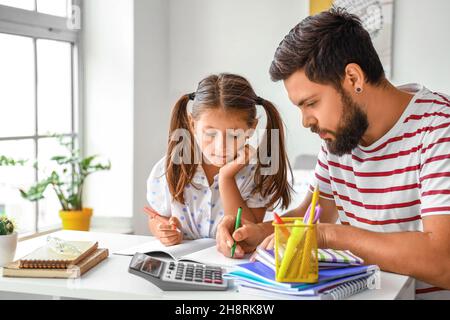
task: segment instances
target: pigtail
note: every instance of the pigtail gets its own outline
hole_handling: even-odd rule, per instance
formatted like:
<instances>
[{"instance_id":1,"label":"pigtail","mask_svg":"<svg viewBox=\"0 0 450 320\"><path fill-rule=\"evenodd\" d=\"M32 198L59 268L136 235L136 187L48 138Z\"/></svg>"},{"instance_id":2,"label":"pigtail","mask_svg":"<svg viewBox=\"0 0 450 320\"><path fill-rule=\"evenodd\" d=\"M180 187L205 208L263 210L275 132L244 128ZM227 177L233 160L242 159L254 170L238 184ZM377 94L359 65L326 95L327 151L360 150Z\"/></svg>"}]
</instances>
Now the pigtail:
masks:
<instances>
[{"instance_id":1,"label":"pigtail","mask_svg":"<svg viewBox=\"0 0 450 320\"><path fill-rule=\"evenodd\" d=\"M194 161L195 151L195 143L193 135L190 129L187 107L189 101L195 97L192 93L181 97L174 106L171 116L169 132L169 140L166 158L166 178L170 192L173 198L184 205L184 190L186 186L192 179L196 171L198 163ZM187 164L183 161L180 163L175 163L174 158L177 152L181 152L177 148L180 143L190 143L188 149L190 160ZM182 136L183 141L181 142L177 139L175 139L175 132L180 129L184 129L184 132L189 133L188 136ZM187 156L183 154L187 149L182 147L181 156ZM188 138L187 142L183 140Z\"/></svg>"},{"instance_id":2,"label":"pigtail","mask_svg":"<svg viewBox=\"0 0 450 320\"><path fill-rule=\"evenodd\" d=\"M291 193L293 189L288 180L288 172L291 177L291 181L293 181L292 169L286 153L285 139L284 124L278 111L274 105L271 102L258 97L256 103L264 107L267 117L267 124L263 140L260 146L267 148L267 155L269 158L279 157L274 161L278 161L278 169L276 173L271 175L265 175L261 174L261 169L268 165L261 163L259 152L258 153L258 161L255 178L256 190L261 193L264 197L272 195L268 207L276 206L281 202L283 209L286 209L289 205L291 201ZM278 140L273 144L278 145L278 150L272 150L272 141L271 130L279 130Z\"/></svg>"}]
</instances>

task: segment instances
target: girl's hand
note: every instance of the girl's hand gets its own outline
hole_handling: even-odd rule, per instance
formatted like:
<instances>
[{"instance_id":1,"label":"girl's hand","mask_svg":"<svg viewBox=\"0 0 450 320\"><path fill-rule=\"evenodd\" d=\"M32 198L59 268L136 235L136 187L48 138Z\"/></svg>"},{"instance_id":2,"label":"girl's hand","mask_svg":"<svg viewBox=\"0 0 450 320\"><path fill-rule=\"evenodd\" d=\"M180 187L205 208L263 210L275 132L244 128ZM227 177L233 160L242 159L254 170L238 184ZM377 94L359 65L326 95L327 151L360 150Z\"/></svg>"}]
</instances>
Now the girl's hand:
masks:
<instances>
[{"instance_id":1,"label":"girl's hand","mask_svg":"<svg viewBox=\"0 0 450 320\"><path fill-rule=\"evenodd\" d=\"M239 150L236 158L223 166L219 171L220 176L225 177L233 177L243 168L251 162L249 161L256 156L256 150L249 145L245 145L243 149Z\"/></svg>"},{"instance_id":2,"label":"girl's hand","mask_svg":"<svg viewBox=\"0 0 450 320\"><path fill-rule=\"evenodd\" d=\"M155 236L166 246L172 246L181 243L183 239L183 234L181 230L182 227L180 221L175 217L171 217L170 219L166 219L165 218L166 222L162 221L157 225L156 232Z\"/></svg>"}]
</instances>

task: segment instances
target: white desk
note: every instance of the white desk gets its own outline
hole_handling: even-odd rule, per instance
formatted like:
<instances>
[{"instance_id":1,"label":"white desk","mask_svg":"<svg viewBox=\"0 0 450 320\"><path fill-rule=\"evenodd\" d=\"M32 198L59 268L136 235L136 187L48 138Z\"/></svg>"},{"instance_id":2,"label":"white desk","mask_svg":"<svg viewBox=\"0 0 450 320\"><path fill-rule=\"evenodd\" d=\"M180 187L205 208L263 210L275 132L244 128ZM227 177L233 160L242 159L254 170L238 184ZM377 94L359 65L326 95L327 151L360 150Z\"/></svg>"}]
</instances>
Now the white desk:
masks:
<instances>
[{"instance_id":1,"label":"white desk","mask_svg":"<svg viewBox=\"0 0 450 320\"><path fill-rule=\"evenodd\" d=\"M0 300L15 297L22 299L49 298L100 299L163 299L184 300L188 299L201 300L263 299L263 297L238 293L236 288L231 288L227 291L221 292L164 292L149 282L141 278L128 273L128 267L131 257L113 255L112 252L149 241L153 237L102 233L67 231L60 231L52 234L66 239L79 240L91 240L99 242L99 247L110 249L110 256L79 279L43 279L9 278L0 277ZM375 290L368 290L358 295L352 297L352 299L414 299L414 280L405 276L381 272L381 289ZM46 235L19 243L16 258L17 259L45 244Z\"/></svg>"}]
</instances>

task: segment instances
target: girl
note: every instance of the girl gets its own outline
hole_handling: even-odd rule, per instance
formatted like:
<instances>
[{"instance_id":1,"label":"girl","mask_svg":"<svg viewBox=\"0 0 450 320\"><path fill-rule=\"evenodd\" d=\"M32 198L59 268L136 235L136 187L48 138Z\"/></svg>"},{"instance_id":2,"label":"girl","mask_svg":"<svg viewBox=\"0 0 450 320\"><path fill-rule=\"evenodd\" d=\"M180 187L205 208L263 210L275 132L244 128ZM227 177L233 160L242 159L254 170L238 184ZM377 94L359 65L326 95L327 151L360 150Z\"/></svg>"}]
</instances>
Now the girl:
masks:
<instances>
[{"instance_id":1,"label":"girl","mask_svg":"<svg viewBox=\"0 0 450 320\"><path fill-rule=\"evenodd\" d=\"M230 74L210 75L201 81L196 92L182 96L175 105L171 117L168 150L166 156L157 163L152 170L147 182L147 198L151 208L159 217L155 218L149 217L149 230L166 246L178 244L184 239L213 238L216 234L217 227L224 215L236 215L238 208L242 206L242 218L255 222L262 222L267 209L280 203L284 209L289 206L291 188L286 175L291 170L285 150L283 123L278 112L272 103L257 96L248 81L241 76ZM247 141L258 123L256 105L262 105L267 116L267 124L264 137L268 143L267 150L271 162L263 165L260 157L248 146ZM263 170L274 163L278 163L278 170L269 176ZM270 145L273 129L278 130L278 139L274 142L278 150ZM191 99L193 103L191 112L188 111L188 103ZM250 158L256 161L250 165Z\"/></svg>"}]
</instances>

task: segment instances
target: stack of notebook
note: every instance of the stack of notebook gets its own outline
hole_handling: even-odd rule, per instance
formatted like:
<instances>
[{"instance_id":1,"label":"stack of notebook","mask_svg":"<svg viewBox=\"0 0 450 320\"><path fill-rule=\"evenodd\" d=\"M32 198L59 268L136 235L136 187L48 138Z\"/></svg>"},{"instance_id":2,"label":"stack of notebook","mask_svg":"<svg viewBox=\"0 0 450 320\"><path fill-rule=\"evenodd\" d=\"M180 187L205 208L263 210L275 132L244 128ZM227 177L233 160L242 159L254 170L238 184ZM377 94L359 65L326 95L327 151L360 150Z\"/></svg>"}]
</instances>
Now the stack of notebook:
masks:
<instances>
[{"instance_id":1,"label":"stack of notebook","mask_svg":"<svg viewBox=\"0 0 450 320\"><path fill-rule=\"evenodd\" d=\"M318 249L319 261L319 278L318 283L313 284L299 283L283 283L275 281L275 259L272 250L268 251L261 249L257 249L255 256L255 262L246 263L238 265L232 272L227 273L224 277L233 280L238 287L240 292L267 296L271 298L288 299L343 299L360 292L375 284L375 272L379 270L378 266L372 265L363 265L363 260L348 251L328 250Z\"/></svg>"},{"instance_id":2,"label":"stack of notebook","mask_svg":"<svg viewBox=\"0 0 450 320\"><path fill-rule=\"evenodd\" d=\"M80 241L65 241L66 245L77 250L69 254L65 252L61 253L46 245L39 248L17 261L11 263L3 268L3 277L48 278L77 278L107 258L109 254L108 249L98 248L98 242Z\"/></svg>"}]
</instances>

